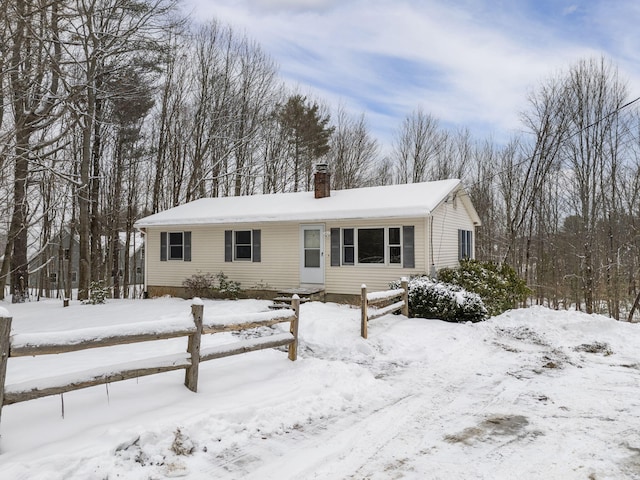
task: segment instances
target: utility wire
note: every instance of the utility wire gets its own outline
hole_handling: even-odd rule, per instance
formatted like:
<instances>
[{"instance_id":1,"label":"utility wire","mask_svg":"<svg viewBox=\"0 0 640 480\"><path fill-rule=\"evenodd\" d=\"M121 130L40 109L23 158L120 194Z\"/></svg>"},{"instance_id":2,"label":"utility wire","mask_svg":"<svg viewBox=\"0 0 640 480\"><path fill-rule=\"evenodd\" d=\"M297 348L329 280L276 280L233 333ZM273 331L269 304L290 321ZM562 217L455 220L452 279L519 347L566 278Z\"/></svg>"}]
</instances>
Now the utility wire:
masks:
<instances>
[{"instance_id":1,"label":"utility wire","mask_svg":"<svg viewBox=\"0 0 640 480\"><path fill-rule=\"evenodd\" d=\"M628 102L612 111L588 125L581 128L570 134L565 138L560 140L558 144L560 147L576 136L591 128L592 128L610 117L617 114L621 111L640 101L640 95L634 99ZM515 167L523 165L533 160L535 156L529 156L514 164L511 166ZM484 178L485 182L489 178L493 179L498 176L506 172L506 169L505 169L491 173ZM469 186L480 186L480 180L470 183Z\"/></svg>"}]
</instances>

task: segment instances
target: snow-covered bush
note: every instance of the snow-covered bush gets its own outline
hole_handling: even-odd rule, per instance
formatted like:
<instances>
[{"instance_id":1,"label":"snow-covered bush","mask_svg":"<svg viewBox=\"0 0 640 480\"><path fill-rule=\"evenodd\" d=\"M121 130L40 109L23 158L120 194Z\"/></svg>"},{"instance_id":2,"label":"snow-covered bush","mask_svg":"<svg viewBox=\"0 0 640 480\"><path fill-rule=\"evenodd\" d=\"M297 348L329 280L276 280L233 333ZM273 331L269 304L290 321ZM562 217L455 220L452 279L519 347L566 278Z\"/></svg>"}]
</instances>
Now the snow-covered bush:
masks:
<instances>
[{"instance_id":1,"label":"snow-covered bush","mask_svg":"<svg viewBox=\"0 0 640 480\"><path fill-rule=\"evenodd\" d=\"M426 276L410 278L408 286L409 309L411 316L423 318L435 318L450 322L476 322L483 321L488 317L488 313L479 295L469 292L458 286L436 281ZM394 282L389 286L393 288L399 288L401 282Z\"/></svg>"},{"instance_id":2,"label":"snow-covered bush","mask_svg":"<svg viewBox=\"0 0 640 480\"><path fill-rule=\"evenodd\" d=\"M102 280L90 282L89 289L89 298L87 303L92 304L103 304L106 302L106 298L110 295L110 289L104 284L106 283Z\"/></svg>"},{"instance_id":3,"label":"snow-covered bush","mask_svg":"<svg viewBox=\"0 0 640 480\"><path fill-rule=\"evenodd\" d=\"M216 297L233 298L237 298L240 291L240 282L230 280L222 271L217 274L199 272L183 281L183 286L190 297L211 298Z\"/></svg>"},{"instance_id":4,"label":"snow-covered bush","mask_svg":"<svg viewBox=\"0 0 640 480\"><path fill-rule=\"evenodd\" d=\"M218 283L218 290L224 297L236 299L240 291L240 282L229 280L227 276L223 272L219 272L216 276Z\"/></svg>"},{"instance_id":5,"label":"snow-covered bush","mask_svg":"<svg viewBox=\"0 0 640 480\"><path fill-rule=\"evenodd\" d=\"M438 279L444 282L460 286L466 290L478 294L482 299L488 311L491 316L499 315L505 311L517 307L519 303L524 302L530 293L525 281L520 278L512 267L504 263L499 265L491 262L483 262L476 260L462 260L458 268L445 268L438 271Z\"/></svg>"}]
</instances>

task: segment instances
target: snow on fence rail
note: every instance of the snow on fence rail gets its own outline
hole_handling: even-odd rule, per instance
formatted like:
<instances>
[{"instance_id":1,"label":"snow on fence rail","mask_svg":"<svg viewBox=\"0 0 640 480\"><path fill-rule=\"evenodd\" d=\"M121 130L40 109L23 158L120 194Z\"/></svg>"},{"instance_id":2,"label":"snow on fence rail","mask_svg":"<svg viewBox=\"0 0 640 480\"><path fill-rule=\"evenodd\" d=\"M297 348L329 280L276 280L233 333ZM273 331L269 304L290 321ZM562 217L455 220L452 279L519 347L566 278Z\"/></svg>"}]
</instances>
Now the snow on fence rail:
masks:
<instances>
[{"instance_id":1,"label":"snow on fence rail","mask_svg":"<svg viewBox=\"0 0 640 480\"><path fill-rule=\"evenodd\" d=\"M138 323L81 329L69 331L10 335L12 319L6 309L0 307L0 414L2 406L107 383L181 369L185 369L185 387L197 392L198 374L200 362L262 349L288 346L288 358L294 362L297 358L298 330L300 299L294 294L291 309L221 317L217 316L204 319L204 306L199 299L194 299L190 319ZM188 336L187 352L178 353L96 368L81 372L13 384L5 385L7 364L10 357L31 356L63 353L94 348L174 338ZM229 344L201 349L201 335L245 330L284 322L290 322L290 332L249 339Z\"/></svg>"},{"instance_id":2,"label":"snow on fence rail","mask_svg":"<svg viewBox=\"0 0 640 480\"><path fill-rule=\"evenodd\" d=\"M363 284L361 288L361 336L366 339L368 335L368 322L387 314L399 311L404 315L408 317L408 280L402 277L401 284L401 288L367 293L367 287ZM369 306L379 305L380 304L386 304L380 307L369 313Z\"/></svg>"}]
</instances>

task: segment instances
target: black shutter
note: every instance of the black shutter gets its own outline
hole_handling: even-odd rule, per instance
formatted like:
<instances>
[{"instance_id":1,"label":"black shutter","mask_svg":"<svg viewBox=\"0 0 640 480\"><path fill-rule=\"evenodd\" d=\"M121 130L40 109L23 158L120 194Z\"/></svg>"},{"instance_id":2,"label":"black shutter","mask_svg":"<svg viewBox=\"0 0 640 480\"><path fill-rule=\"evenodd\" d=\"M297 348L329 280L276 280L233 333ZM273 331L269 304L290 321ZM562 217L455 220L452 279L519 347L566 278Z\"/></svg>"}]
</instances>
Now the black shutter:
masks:
<instances>
[{"instance_id":1,"label":"black shutter","mask_svg":"<svg viewBox=\"0 0 640 480\"><path fill-rule=\"evenodd\" d=\"M340 266L340 228L331 228L330 232L331 232L331 266Z\"/></svg>"},{"instance_id":2,"label":"black shutter","mask_svg":"<svg viewBox=\"0 0 640 480\"><path fill-rule=\"evenodd\" d=\"M261 262L261 230L252 230L252 262Z\"/></svg>"},{"instance_id":3,"label":"black shutter","mask_svg":"<svg viewBox=\"0 0 640 480\"><path fill-rule=\"evenodd\" d=\"M183 244L184 242L183 259L185 261L191 261L191 233L192 232L188 231L187 232L183 232Z\"/></svg>"},{"instance_id":4,"label":"black shutter","mask_svg":"<svg viewBox=\"0 0 640 480\"><path fill-rule=\"evenodd\" d=\"M415 257L414 234L414 226L403 226L403 268L415 268Z\"/></svg>"},{"instance_id":5,"label":"black shutter","mask_svg":"<svg viewBox=\"0 0 640 480\"><path fill-rule=\"evenodd\" d=\"M225 262L231 262L233 258L232 235L232 231L230 230L226 230L224 234L224 248Z\"/></svg>"},{"instance_id":6,"label":"black shutter","mask_svg":"<svg viewBox=\"0 0 640 480\"><path fill-rule=\"evenodd\" d=\"M167 261L167 236L168 238L167 232L161 232L160 235L160 260L163 261Z\"/></svg>"},{"instance_id":7,"label":"black shutter","mask_svg":"<svg viewBox=\"0 0 640 480\"><path fill-rule=\"evenodd\" d=\"M464 231L460 229L458 231L458 252L459 260L462 260L464 257L464 249L463 245L464 243Z\"/></svg>"}]
</instances>

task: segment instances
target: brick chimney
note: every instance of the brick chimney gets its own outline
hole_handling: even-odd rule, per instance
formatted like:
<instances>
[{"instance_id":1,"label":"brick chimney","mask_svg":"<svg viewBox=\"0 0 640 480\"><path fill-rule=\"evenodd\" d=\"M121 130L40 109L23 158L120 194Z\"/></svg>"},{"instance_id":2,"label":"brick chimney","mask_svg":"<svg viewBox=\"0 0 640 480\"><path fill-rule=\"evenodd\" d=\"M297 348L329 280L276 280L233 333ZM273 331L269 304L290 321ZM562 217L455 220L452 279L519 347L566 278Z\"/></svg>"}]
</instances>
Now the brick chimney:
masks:
<instances>
[{"instance_id":1,"label":"brick chimney","mask_svg":"<svg viewBox=\"0 0 640 480\"><path fill-rule=\"evenodd\" d=\"M330 196L330 174L328 170L328 165L325 163L320 163L316 165L316 171L314 175L315 194L315 198L324 198Z\"/></svg>"}]
</instances>

